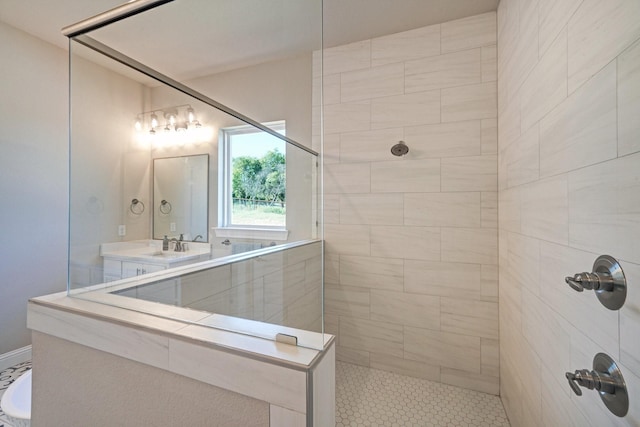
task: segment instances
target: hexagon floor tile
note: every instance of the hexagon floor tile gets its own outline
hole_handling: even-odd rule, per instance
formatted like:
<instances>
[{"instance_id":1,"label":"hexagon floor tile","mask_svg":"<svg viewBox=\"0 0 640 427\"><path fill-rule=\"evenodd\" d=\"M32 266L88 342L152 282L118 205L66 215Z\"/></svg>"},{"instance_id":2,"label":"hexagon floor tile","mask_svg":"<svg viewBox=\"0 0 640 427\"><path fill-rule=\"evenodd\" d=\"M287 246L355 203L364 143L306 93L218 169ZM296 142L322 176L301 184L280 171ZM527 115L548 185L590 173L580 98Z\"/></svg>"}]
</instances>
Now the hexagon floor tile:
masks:
<instances>
[{"instance_id":1,"label":"hexagon floor tile","mask_svg":"<svg viewBox=\"0 0 640 427\"><path fill-rule=\"evenodd\" d=\"M465 427L509 427L509 423L499 397L431 381L410 377L342 362L336 362L336 427L366 426Z\"/></svg>"}]
</instances>

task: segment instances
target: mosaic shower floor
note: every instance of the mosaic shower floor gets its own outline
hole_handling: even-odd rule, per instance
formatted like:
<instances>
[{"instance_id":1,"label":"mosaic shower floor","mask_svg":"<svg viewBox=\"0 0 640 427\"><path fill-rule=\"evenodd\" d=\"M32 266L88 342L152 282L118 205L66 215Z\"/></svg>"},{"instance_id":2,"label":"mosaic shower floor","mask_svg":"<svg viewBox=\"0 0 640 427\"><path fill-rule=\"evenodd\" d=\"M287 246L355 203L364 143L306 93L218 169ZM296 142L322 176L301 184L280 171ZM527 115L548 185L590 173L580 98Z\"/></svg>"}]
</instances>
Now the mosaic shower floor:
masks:
<instances>
[{"instance_id":1,"label":"mosaic shower floor","mask_svg":"<svg viewBox=\"0 0 640 427\"><path fill-rule=\"evenodd\" d=\"M336 427L348 427L372 426L389 427L394 426L437 427L510 427L499 397L438 383L336 361ZM18 364L0 372L0 398L9 385L23 373L31 368L31 361ZM0 427L12 427L5 419L0 408Z\"/></svg>"},{"instance_id":2,"label":"mosaic shower floor","mask_svg":"<svg viewBox=\"0 0 640 427\"><path fill-rule=\"evenodd\" d=\"M31 369L32 365L31 361L27 361L22 363L15 365L0 372L0 400L8 386L12 383L21 375L25 372ZM5 414L0 407L0 427L11 427L11 423L10 425L5 418Z\"/></svg>"},{"instance_id":3,"label":"mosaic shower floor","mask_svg":"<svg viewBox=\"0 0 640 427\"><path fill-rule=\"evenodd\" d=\"M509 427L509 423L499 397L448 385L336 361L336 427L367 426L464 427Z\"/></svg>"}]
</instances>

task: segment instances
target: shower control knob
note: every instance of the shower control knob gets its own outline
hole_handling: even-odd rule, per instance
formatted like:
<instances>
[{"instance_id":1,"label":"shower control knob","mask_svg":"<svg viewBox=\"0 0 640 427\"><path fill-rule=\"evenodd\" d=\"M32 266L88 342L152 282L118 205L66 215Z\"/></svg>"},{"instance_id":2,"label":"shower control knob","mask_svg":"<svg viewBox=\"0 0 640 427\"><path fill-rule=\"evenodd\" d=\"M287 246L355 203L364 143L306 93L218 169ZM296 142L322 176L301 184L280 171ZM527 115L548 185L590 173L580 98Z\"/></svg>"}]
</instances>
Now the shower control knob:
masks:
<instances>
[{"instance_id":1,"label":"shower control knob","mask_svg":"<svg viewBox=\"0 0 640 427\"><path fill-rule=\"evenodd\" d=\"M619 263L612 256L604 255L597 258L594 263L592 272L586 272L578 273L573 276L565 277L565 282L573 289L578 292L583 292L585 289L590 290L594 290L601 303L606 307L612 310L619 310L623 305L626 298L626 279L623 271Z\"/></svg>"},{"instance_id":2,"label":"shower control knob","mask_svg":"<svg viewBox=\"0 0 640 427\"><path fill-rule=\"evenodd\" d=\"M572 373L567 371L565 375L573 392L578 396L582 396L582 391L581 387L591 390L597 390L601 398L605 405L611 412L620 417L624 417L628 413L629 400L625 381L616 363L607 355L603 353L598 353L593 360L593 370L590 371L586 369L578 370Z\"/></svg>"}]
</instances>

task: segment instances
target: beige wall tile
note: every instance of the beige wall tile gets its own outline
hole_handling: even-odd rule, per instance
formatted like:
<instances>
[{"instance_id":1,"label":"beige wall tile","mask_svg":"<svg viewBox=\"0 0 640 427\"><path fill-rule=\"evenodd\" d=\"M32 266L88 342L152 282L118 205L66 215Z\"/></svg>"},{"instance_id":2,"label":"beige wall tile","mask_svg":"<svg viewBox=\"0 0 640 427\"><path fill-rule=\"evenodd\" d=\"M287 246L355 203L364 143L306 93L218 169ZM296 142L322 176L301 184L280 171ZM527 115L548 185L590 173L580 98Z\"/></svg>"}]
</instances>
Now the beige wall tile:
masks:
<instances>
[{"instance_id":1,"label":"beige wall tile","mask_svg":"<svg viewBox=\"0 0 640 427\"><path fill-rule=\"evenodd\" d=\"M479 227L481 224L481 196L479 192L469 193L464 193L410 193L404 194L404 225L428 226L435 227L441 226L462 227Z\"/></svg>"},{"instance_id":2,"label":"beige wall tile","mask_svg":"<svg viewBox=\"0 0 640 427\"><path fill-rule=\"evenodd\" d=\"M370 366L370 353L367 351L356 350L351 348L344 347L340 345L336 347L336 360L354 364L367 367Z\"/></svg>"},{"instance_id":3,"label":"beige wall tile","mask_svg":"<svg viewBox=\"0 0 640 427\"><path fill-rule=\"evenodd\" d=\"M482 374L497 377L499 377L499 363L500 359L499 350L499 341L496 339L481 338L481 370Z\"/></svg>"},{"instance_id":4,"label":"beige wall tile","mask_svg":"<svg viewBox=\"0 0 640 427\"><path fill-rule=\"evenodd\" d=\"M353 225L331 224L326 224L324 228L324 236L327 252L333 254L370 255L370 230L368 225Z\"/></svg>"},{"instance_id":5,"label":"beige wall tile","mask_svg":"<svg viewBox=\"0 0 640 427\"><path fill-rule=\"evenodd\" d=\"M329 134L333 133L348 132L366 130L370 129L371 115L371 107L369 101L356 102L326 105L324 108L323 124L325 133Z\"/></svg>"},{"instance_id":6,"label":"beige wall tile","mask_svg":"<svg viewBox=\"0 0 640 427\"><path fill-rule=\"evenodd\" d=\"M432 56L440 54L440 25L438 24L371 39L371 58L372 66L382 65L390 63L409 61L415 59Z\"/></svg>"},{"instance_id":7,"label":"beige wall tile","mask_svg":"<svg viewBox=\"0 0 640 427\"><path fill-rule=\"evenodd\" d=\"M436 330L440 330L440 297L389 291L371 290L371 320L376 320L428 329Z\"/></svg>"},{"instance_id":8,"label":"beige wall tile","mask_svg":"<svg viewBox=\"0 0 640 427\"><path fill-rule=\"evenodd\" d=\"M501 103L501 112L498 120L499 124L498 131L498 150L504 150L521 136L520 93L518 90L513 99L503 105Z\"/></svg>"},{"instance_id":9,"label":"beige wall tile","mask_svg":"<svg viewBox=\"0 0 640 427\"><path fill-rule=\"evenodd\" d=\"M499 228L506 231L521 232L521 194L523 190L520 187L499 192L498 211L499 209Z\"/></svg>"},{"instance_id":10,"label":"beige wall tile","mask_svg":"<svg viewBox=\"0 0 640 427\"><path fill-rule=\"evenodd\" d=\"M481 228L491 228L498 229L498 192L481 192Z\"/></svg>"},{"instance_id":11,"label":"beige wall tile","mask_svg":"<svg viewBox=\"0 0 640 427\"><path fill-rule=\"evenodd\" d=\"M373 289L394 290L399 291L403 289L403 278L404 274L403 269L404 261L399 259L369 257L342 255L340 259L340 284L354 286L359 286Z\"/></svg>"},{"instance_id":12,"label":"beige wall tile","mask_svg":"<svg viewBox=\"0 0 640 427\"><path fill-rule=\"evenodd\" d=\"M342 73L341 78L341 102L347 102L403 94L404 92L404 63L397 63L368 68L368 69L346 72Z\"/></svg>"},{"instance_id":13,"label":"beige wall tile","mask_svg":"<svg viewBox=\"0 0 640 427\"><path fill-rule=\"evenodd\" d=\"M540 268L540 240L515 233L508 233L507 238L507 268L512 279L518 282L519 285L526 288L536 296L540 296L540 281L541 275Z\"/></svg>"},{"instance_id":14,"label":"beige wall tile","mask_svg":"<svg viewBox=\"0 0 640 427\"><path fill-rule=\"evenodd\" d=\"M322 101L324 105L336 104L341 102L340 93L340 74L324 75L321 81L319 77L314 78L314 84L317 85L317 90L314 85L315 93L314 91L313 99L320 99L316 92L319 91L320 85L322 83L323 94Z\"/></svg>"},{"instance_id":15,"label":"beige wall tile","mask_svg":"<svg viewBox=\"0 0 640 427\"><path fill-rule=\"evenodd\" d=\"M442 368L441 375L441 381L446 384L495 395L499 395L499 378L491 375L471 373L455 369L446 368Z\"/></svg>"},{"instance_id":16,"label":"beige wall tile","mask_svg":"<svg viewBox=\"0 0 640 427\"><path fill-rule=\"evenodd\" d=\"M407 260L411 259L424 260L440 260L440 228L429 227L389 226L371 226L371 255L378 257L401 258Z\"/></svg>"},{"instance_id":17,"label":"beige wall tile","mask_svg":"<svg viewBox=\"0 0 640 427\"><path fill-rule=\"evenodd\" d=\"M558 35L568 23L569 19L575 12L583 0L539 0L539 52L541 57L547 51Z\"/></svg>"},{"instance_id":18,"label":"beige wall tile","mask_svg":"<svg viewBox=\"0 0 640 427\"><path fill-rule=\"evenodd\" d=\"M323 144L324 164L332 164L340 162L340 134L325 134L324 137ZM320 152L320 147L318 146L316 151Z\"/></svg>"},{"instance_id":19,"label":"beige wall tile","mask_svg":"<svg viewBox=\"0 0 640 427\"><path fill-rule=\"evenodd\" d=\"M481 138L482 134L481 121L475 120L462 122L435 124L431 125L415 126L405 128L405 141L410 149L410 158L449 157L479 155L481 152Z\"/></svg>"},{"instance_id":20,"label":"beige wall tile","mask_svg":"<svg viewBox=\"0 0 640 427\"><path fill-rule=\"evenodd\" d=\"M568 171L616 157L617 153L616 79L616 65L614 61L540 121L540 175L547 176Z\"/></svg>"},{"instance_id":21,"label":"beige wall tile","mask_svg":"<svg viewBox=\"0 0 640 427\"><path fill-rule=\"evenodd\" d=\"M339 224L340 220L340 209L339 205L340 195L336 194L325 194L324 197L323 216L325 224Z\"/></svg>"},{"instance_id":22,"label":"beige wall tile","mask_svg":"<svg viewBox=\"0 0 640 427\"><path fill-rule=\"evenodd\" d=\"M496 12L487 13L444 23L441 26L441 44L442 52L447 52L461 50L476 47L496 44L497 33L496 24Z\"/></svg>"},{"instance_id":23,"label":"beige wall tile","mask_svg":"<svg viewBox=\"0 0 640 427\"><path fill-rule=\"evenodd\" d=\"M324 278L326 283L337 284L339 283L339 255L325 252L324 257L324 272L325 276Z\"/></svg>"},{"instance_id":24,"label":"beige wall tile","mask_svg":"<svg viewBox=\"0 0 640 427\"><path fill-rule=\"evenodd\" d=\"M328 194L361 193L368 193L370 190L370 163L341 163L339 164L333 164L325 165L324 184L324 192Z\"/></svg>"},{"instance_id":25,"label":"beige wall tile","mask_svg":"<svg viewBox=\"0 0 640 427\"><path fill-rule=\"evenodd\" d=\"M523 300L527 302L522 305L522 334L532 348L536 349L541 361L559 382L564 380L564 373L578 368L571 368L570 356L571 352L571 339L566 330L566 323L546 305L535 296L523 288Z\"/></svg>"},{"instance_id":26,"label":"beige wall tile","mask_svg":"<svg viewBox=\"0 0 640 427\"><path fill-rule=\"evenodd\" d=\"M328 75L367 68L371 67L371 40L367 40L325 49L324 48L322 58L322 67L324 75Z\"/></svg>"},{"instance_id":27,"label":"beige wall tile","mask_svg":"<svg viewBox=\"0 0 640 427\"><path fill-rule=\"evenodd\" d=\"M440 90L430 91L371 99L371 129L380 129L405 126L411 126L434 123L440 123Z\"/></svg>"},{"instance_id":28,"label":"beige wall tile","mask_svg":"<svg viewBox=\"0 0 640 427\"><path fill-rule=\"evenodd\" d=\"M404 291L410 293L459 298L480 298L481 292L481 283L478 279L481 275L481 264L454 263L433 261L423 261L405 260L404 269Z\"/></svg>"},{"instance_id":29,"label":"beige wall tile","mask_svg":"<svg viewBox=\"0 0 640 427\"><path fill-rule=\"evenodd\" d=\"M485 46L481 48L482 68L482 82L488 82L497 81L497 46L493 45L494 46Z\"/></svg>"},{"instance_id":30,"label":"beige wall tile","mask_svg":"<svg viewBox=\"0 0 640 427\"><path fill-rule=\"evenodd\" d=\"M447 158L441 160L441 191L497 191L497 156L493 155L487 155L483 156Z\"/></svg>"},{"instance_id":31,"label":"beige wall tile","mask_svg":"<svg viewBox=\"0 0 640 427\"><path fill-rule=\"evenodd\" d=\"M521 193L521 229L524 234L529 236L562 244L568 244L568 208L567 175L560 175L556 177L525 185Z\"/></svg>"},{"instance_id":32,"label":"beige wall tile","mask_svg":"<svg viewBox=\"0 0 640 427\"><path fill-rule=\"evenodd\" d=\"M449 122L469 120L493 118L497 116L497 101L496 82L486 83L442 89L441 108L441 116L442 122Z\"/></svg>"},{"instance_id":33,"label":"beige wall tile","mask_svg":"<svg viewBox=\"0 0 640 427\"><path fill-rule=\"evenodd\" d=\"M485 264L497 264L497 238L496 231L492 229L454 228L442 228L441 235L441 251L442 261L457 262L463 262Z\"/></svg>"},{"instance_id":34,"label":"beige wall tile","mask_svg":"<svg viewBox=\"0 0 640 427\"><path fill-rule=\"evenodd\" d=\"M519 2L518 10L512 18L517 20L517 38L507 64L508 70L508 74L505 79L510 94L514 94L517 91L538 61L538 10L538 1L526 1L524 2Z\"/></svg>"},{"instance_id":35,"label":"beige wall tile","mask_svg":"<svg viewBox=\"0 0 640 427\"><path fill-rule=\"evenodd\" d=\"M405 93L427 91L451 87L482 83L482 62L481 49L477 48L405 62Z\"/></svg>"},{"instance_id":36,"label":"beige wall tile","mask_svg":"<svg viewBox=\"0 0 640 427\"><path fill-rule=\"evenodd\" d=\"M380 354L372 353L370 356L370 364L371 368L383 370L397 373L401 375L405 375L432 381L440 381L440 366L432 365L415 361Z\"/></svg>"},{"instance_id":37,"label":"beige wall tile","mask_svg":"<svg viewBox=\"0 0 640 427\"><path fill-rule=\"evenodd\" d=\"M481 342L479 337L474 337L405 326L404 331L404 358L434 365L463 370L469 372L480 373L481 368L480 349Z\"/></svg>"},{"instance_id":38,"label":"beige wall tile","mask_svg":"<svg viewBox=\"0 0 640 427\"><path fill-rule=\"evenodd\" d=\"M489 300L498 301L498 281L499 277L497 265L482 265L481 270L481 292L482 300Z\"/></svg>"},{"instance_id":39,"label":"beige wall tile","mask_svg":"<svg viewBox=\"0 0 640 427\"><path fill-rule=\"evenodd\" d=\"M539 282L541 300L558 313L571 324L580 326L583 330L588 331L591 339L605 348L612 349L618 347L618 313L603 308L593 292L585 294L576 292L565 283L564 278L579 272L589 271L598 255L546 242L540 242L540 258L541 274L546 279Z\"/></svg>"},{"instance_id":40,"label":"beige wall tile","mask_svg":"<svg viewBox=\"0 0 640 427\"><path fill-rule=\"evenodd\" d=\"M354 317L368 319L370 311L370 289L364 288L327 284L325 287L324 296L325 312L341 316Z\"/></svg>"},{"instance_id":41,"label":"beige wall tile","mask_svg":"<svg viewBox=\"0 0 640 427\"><path fill-rule=\"evenodd\" d=\"M485 119L481 120L481 155L492 154L497 154L498 150L498 137L497 133L498 127L497 122L497 118L492 119Z\"/></svg>"},{"instance_id":42,"label":"beige wall tile","mask_svg":"<svg viewBox=\"0 0 640 427\"><path fill-rule=\"evenodd\" d=\"M391 323L343 317L340 320L340 338L341 346L390 356L399 357L403 357L403 327L400 325L395 325Z\"/></svg>"},{"instance_id":43,"label":"beige wall tile","mask_svg":"<svg viewBox=\"0 0 640 427\"><path fill-rule=\"evenodd\" d=\"M638 42L622 54L618 59L618 89L617 93L618 99L618 155L622 156L640 151L640 126L638 118L640 115L640 42Z\"/></svg>"},{"instance_id":44,"label":"beige wall tile","mask_svg":"<svg viewBox=\"0 0 640 427\"><path fill-rule=\"evenodd\" d=\"M340 160L343 162L363 162L393 160L398 161L401 159L391 155L390 149L394 144L403 139L404 133L402 128L388 128L390 129L371 130L345 133L341 134L340 149Z\"/></svg>"},{"instance_id":45,"label":"beige wall tile","mask_svg":"<svg viewBox=\"0 0 640 427\"><path fill-rule=\"evenodd\" d=\"M440 159L407 160L403 157L401 161L376 162L371 164L371 193L397 193L420 192L436 192L440 191Z\"/></svg>"},{"instance_id":46,"label":"beige wall tile","mask_svg":"<svg viewBox=\"0 0 640 427\"><path fill-rule=\"evenodd\" d=\"M539 156L539 126L535 124L505 150L506 162L506 172L507 186L510 187L521 185L530 182L538 180L539 176L540 161Z\"/></svg>"},{"instance_id":47,"label":"beige wall tile","mask_svg":"<svg viewBox=\"0 0 640 427\"><path fill-rule=\"evenodd\" d=\"M640 335L640 288L636 286L629 286L627 289L627 297L624 305L620 310L620 361L630 368L636 375L640 375L640 340L637 339ZM622 267L629 285L636 283L640 283L640 265L623 262Z\"/></svg>"},{"instance_id":48,"label":"beige wall tile","mask_svg":"<svg viewBox=\"0 0 640 427\"><path fill-rule=\"evenodd\" d=\"M612 0L605 2L597 0L584 0L569 21L568 50L569 94L573 92L588 80L632 43L640 37L640 21L638 17L640 13L640 3L634 0Z\"/></svg>"},{"instance_id":49,"label":"beige wall tile","mask_svg":"<svg viewBox=\"0 0 640 427\"><path fill-rule=\"evenodd\" d=\"M403 224L404 209L403 208L403 194L354 194L352 195L343 195L340 199L340 220L341 224L361 224L384 225L399 225Z\"/></svg>"},{"instance_id":50,"label":"beige wall tile","mask_svg":"<svg viewBox=\"0 0 640 427\"><path fill-rule=\"evenodd\" d=\"M567 97L567 32L563 30L523 83L520 94L521 124L523 131L528 129Z\"/></svg>"},{"instance_id":51,"label":"beige wall tile","mask_svg":"<svg viewBox=\"0 0 640 427\"><path fill-rule=\"evenodd\" d=\"M638 153L569 173L569 241L571 246L599 253L607 253L613 256L633 262L640 263L640 246L638 242L640 235L640 222L637 217L640 210L640 172L638 168L640 153ZM583 207L585 198L597 197L599 203L588 208Z\"/></svg>"},{"instance_id":52,"label":"beige wall tile","mask_svg":"<svg viewBox=\"0 0 640 427\"><path fill-rule=\"evenodd\" d=\"M498 316L498 304L493 302L476 301L468 299L442 297L441 302L441 331L447 332L493 339L499 339Z\"/></svg>"}]
</instances>

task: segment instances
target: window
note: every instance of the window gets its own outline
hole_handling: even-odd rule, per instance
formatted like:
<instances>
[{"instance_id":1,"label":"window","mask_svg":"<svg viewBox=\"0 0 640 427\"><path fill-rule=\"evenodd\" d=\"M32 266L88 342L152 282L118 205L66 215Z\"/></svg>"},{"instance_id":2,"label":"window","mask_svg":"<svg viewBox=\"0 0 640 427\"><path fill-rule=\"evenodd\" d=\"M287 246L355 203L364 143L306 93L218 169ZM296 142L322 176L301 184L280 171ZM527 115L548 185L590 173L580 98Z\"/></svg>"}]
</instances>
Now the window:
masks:
<instances>
[{"instance_id":1,"label":"window","mask_svg":"<svg viewBox=\"0 0 640 427\"><path fill-rule=\"evenodd\" d=\"M286 225L286 145L285 141L252 126L246 125L221 130L222 141L221 148L221 180L222 186L221 211L221 227L283 229ZM285 136L285 121L280 121L264 124L279 133Z\"/></svg>"}]
</instances>

